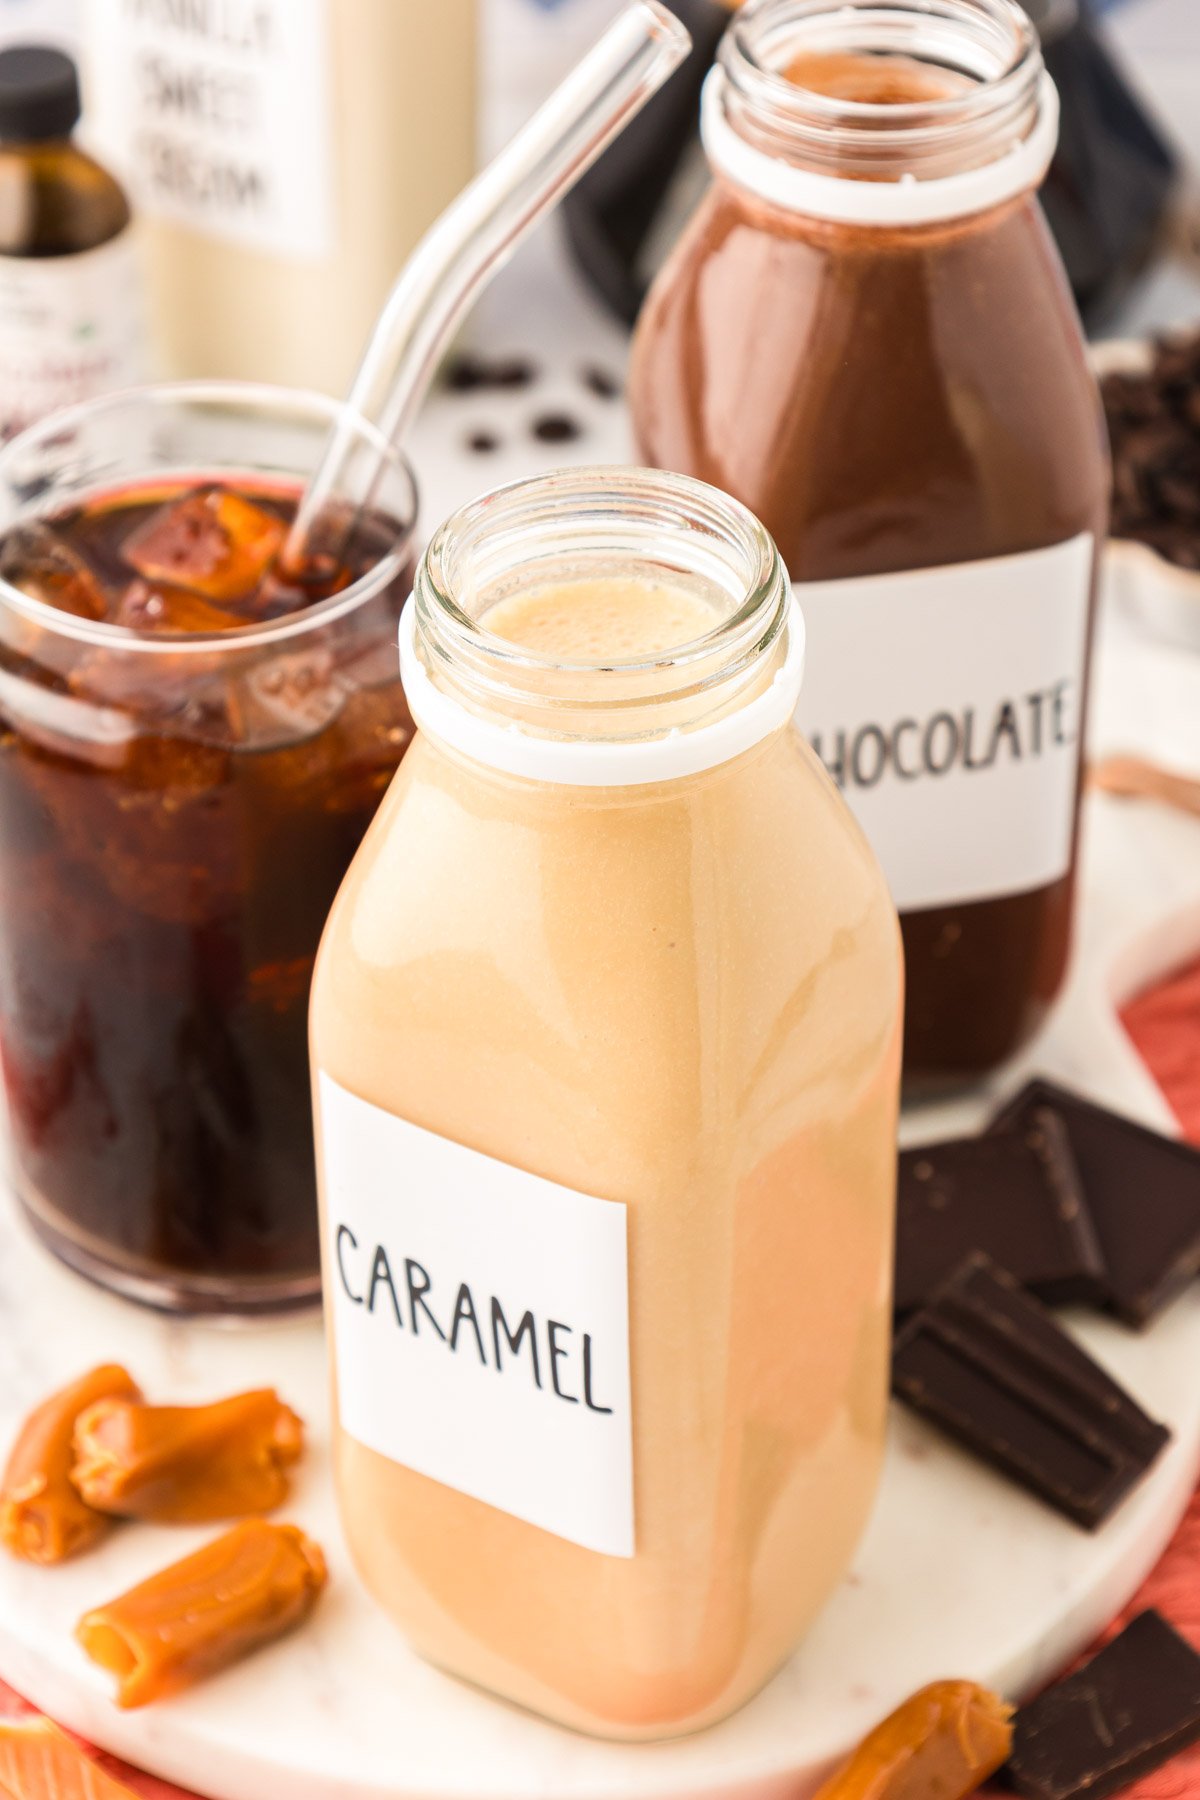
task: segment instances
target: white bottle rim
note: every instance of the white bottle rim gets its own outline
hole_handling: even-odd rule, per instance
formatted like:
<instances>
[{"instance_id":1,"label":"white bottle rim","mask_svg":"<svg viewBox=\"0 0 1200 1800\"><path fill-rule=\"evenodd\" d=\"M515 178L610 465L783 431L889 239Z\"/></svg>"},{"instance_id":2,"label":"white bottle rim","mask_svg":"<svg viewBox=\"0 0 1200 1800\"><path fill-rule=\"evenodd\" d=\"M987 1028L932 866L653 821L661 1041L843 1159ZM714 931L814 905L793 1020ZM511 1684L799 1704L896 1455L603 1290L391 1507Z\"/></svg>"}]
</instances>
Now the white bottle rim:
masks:
<instances>
[{"instance_id":1,"label":"white bottle rim","mask_svg":"<svg viewBox=\"0 0 1200 1800\"><path fill-rule=\"evenodd\" d=\"M401 614L399 633L401 675L408 704L417 726L429 736L494 771L539 783L593 788L647 785L697 775L737 757L787 724L795 712L803 680L806 635L803 615L794 594L789 598L784 660L767 688L743 706L710 723L689 731L677 729L636 741L618 743L539 736L514 723L502 725L477 715L434 682L416 648L416 605L411 598Z\"/></svg>"},{"instance_id":2,"label":"white bottle rim","mask_svg":"<svg viewBox=\"0 0 1200 1800\"><path fill-rule=\"evenodd\" d=\"M701 109L701 137L712 166L738 186L783 209L828 221L864 226L923 225L980 213L1041 185L1057 148L1059 125L1059 98L1053 79L1044 71L1039 81L1037 117L1031 130L995 159L976 169L925 179L907 173L892 181L867 181L830 175L797 167L746 141L729 122L726 110L727 75L716 65L705 80Z\"/></svg>"}]
</instances>

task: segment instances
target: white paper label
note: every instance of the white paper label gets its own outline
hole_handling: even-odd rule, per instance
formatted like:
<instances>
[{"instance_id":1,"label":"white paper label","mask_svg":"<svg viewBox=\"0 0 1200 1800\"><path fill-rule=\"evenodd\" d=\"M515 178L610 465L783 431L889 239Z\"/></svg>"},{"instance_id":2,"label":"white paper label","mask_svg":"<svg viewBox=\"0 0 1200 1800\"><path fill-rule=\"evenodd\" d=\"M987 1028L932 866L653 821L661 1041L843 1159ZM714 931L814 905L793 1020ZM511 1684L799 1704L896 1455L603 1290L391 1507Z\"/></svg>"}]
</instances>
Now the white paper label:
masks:
<instances>
[{"instance_id":1,"label":"white paper label","mask_svg":"<svg viewBox=\"0 0 1200 1800\"><path fill-rule=\"evenodd\" d=\"M967 564L860 579L796 584L806 622L808 654L797 719L853 809L877 854L901 913L1000 897L1046 886L1065 875L1071 855L1094 540L1086 534L1048 549Z\"/></svg>"},{"instance_id":2,"label":"white paper label","mask_svg":"<svg viewBox=\"0 0 1200 1800\"><path fill-rule=\"evenodd\" d=\"M0 257L0 435L7 436L56 409L144 379L144 335L138 265L131 231L126 231L106 245L80 254L41 258Z\"/></svg>"},{"instance_id":3,"label":"white paper label","mask_svg":"<svg viewBox=\"0 0 1200 1800\"><path fill-rule=\"evenodd\" d=\"M322 1071L318 1080L325 1196L326 1293L335 1345L340 1420L348 1435L388 1458L587 1549L622 1558L634 1555L634 1530L625 1205L592 1197L471 1150L390 1114L347 1091Z\"/></svg>"},{"instance_id":4,"label":"white paper label","mask_svg":"<svg viewBox=\"0 0 1200 1800\"><path fill-rule=\"evenodd\" d=\"M90 0L88 23L93 90L89 115L99 141L122 170L143 213L175 221L214 237L293 258L318 258L332 253L335 238L333 141L329 77L330 43L327 0L220 0L220 4L180 4L178 0Z\"/></svg>"}]
</instances>

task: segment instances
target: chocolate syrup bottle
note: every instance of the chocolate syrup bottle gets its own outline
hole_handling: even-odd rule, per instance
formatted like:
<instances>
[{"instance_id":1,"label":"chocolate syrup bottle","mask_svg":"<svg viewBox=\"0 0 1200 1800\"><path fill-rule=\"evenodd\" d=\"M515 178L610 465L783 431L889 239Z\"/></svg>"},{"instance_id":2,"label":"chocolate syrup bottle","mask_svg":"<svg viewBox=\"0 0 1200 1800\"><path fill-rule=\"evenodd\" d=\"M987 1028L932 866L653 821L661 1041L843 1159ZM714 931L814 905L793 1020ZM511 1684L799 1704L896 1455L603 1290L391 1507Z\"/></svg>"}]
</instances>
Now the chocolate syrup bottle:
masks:
<instances>
[{"instance_id":1,"label":"chocolate syrup bottle","mask_svg":"<svg viewBox=\"0 0 1200 1800\"><path fill-rule=\"evenodd\" d=\"M1175 156L1123 75L1092 18L1086 0L1025 0L1025 8L1040 35L1046 65L1061 94L1062 114L1059 145L1043 193L1043 203L1082 315L1091 326L1109 316L1141 269L1154 246L1177 173ZM732 11L722 0L669 0L693 37L694 49L684 65L567 197L563 210L572 249L585 273L617 314L631 323L705 184L707 173L697 131L700 90Z\"/></svg>"},{"instance_id":2,"label":"chocolate syrup bottle","mask_svg":"<svg viewBox=\"0 0 1200 1800\"><path fill-rule=\"evenodd\" d=\"M59 49L20 45L0 52L0 436L7 436L59 407L134 382L142 376L139 284L128 200L115 178L71 140L81 112L75 63Z\"/></svg>"},{"instance_id":3,"label":"chocolate syrup bottle","mask_svg":"<svg viewBox=\"0 0 1200 1800\"><path fill-rule=\"evenodd\" d=\"M1036 1031L1064 980L1070 937L1095 552L1105 532L1108 468L1099 407L1066 277L1035 196L1057 144L1057 101L1031 24L1004 0L948 0L936 10L902 0L887 11L838 0L756 0L732 22L704 94L703 137L717 179L649 296L635 342L631 393L638 443L647 460L704 478L746 502L772 531L797 585L810 640L800 721L876 848L903 920L907 962L906 1067L910 1085L967 1081L1002 1063Z\"/></svg>"}]
</instances>

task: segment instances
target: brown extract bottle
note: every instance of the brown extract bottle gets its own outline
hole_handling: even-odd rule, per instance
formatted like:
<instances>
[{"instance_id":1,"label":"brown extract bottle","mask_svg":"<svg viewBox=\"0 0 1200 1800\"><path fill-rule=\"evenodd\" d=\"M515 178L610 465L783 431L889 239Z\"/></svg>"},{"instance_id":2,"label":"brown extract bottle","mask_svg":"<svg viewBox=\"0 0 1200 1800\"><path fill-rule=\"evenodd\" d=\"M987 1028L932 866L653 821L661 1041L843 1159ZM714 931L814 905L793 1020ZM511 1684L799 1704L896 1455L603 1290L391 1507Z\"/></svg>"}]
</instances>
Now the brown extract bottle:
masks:
<instances>
[{"instance_id":1,"label":"brown extract bottle","mask_svg":"<svg viewBox=\"0 0 1200 1800\"><path fill-rule=\"evenodd\" d=\"M6 437L56 409L141 379L143 348L139 277L129 204L118 181L71 139L80 115L79 83L74 62L60 50L38 46L16 46L0 51L0 436Z\"/></svg>"}]
</instances>

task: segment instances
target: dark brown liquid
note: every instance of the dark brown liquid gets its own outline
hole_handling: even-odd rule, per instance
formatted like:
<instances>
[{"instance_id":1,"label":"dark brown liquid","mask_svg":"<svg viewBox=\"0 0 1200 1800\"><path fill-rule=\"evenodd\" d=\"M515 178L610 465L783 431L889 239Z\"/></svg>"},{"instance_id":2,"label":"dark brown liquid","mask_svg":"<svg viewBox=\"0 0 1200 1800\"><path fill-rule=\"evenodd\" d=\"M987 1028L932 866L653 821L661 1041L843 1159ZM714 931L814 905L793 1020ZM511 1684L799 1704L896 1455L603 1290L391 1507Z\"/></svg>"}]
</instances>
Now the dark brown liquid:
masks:
<instances>
[{"instance_id":1,"label":"dark brown liquid","mask_svg":"<svg viewBox=\"0 0 1200 1800\"><path fill-rule=\"evenodd\" d=\"M803 54L794 58L784 71L789 81L810 92L859 104L882 105L907 105L940 101L967 90L973 85L969 78L899 55L870 55L820 52Z\"/></svg>"},{"instance_id":2,"label":"dark brown liquid","mask_svg":"<svg viewBox=\"0 0 1200 1800\"><path fill-rule=\"evenodd\" d=\"M1045 547L1104 528L1108 477L1102 426L1068 290L1037 204L1025 198L966 222L893 231L836 225L779 213L718 182L647 302L636 345L631 394L640 449L649 461L709 480L749 504L772 532L794 578L824 580L962 563ZM911 913L902 920L908 964L906 1070L916 1080L957 1080L998 1065L1034 1032L1062 983L1069 945L1074 865L1065 877L1044 888L1005 898Z\"/></svg>"},{"instance_id":3,"label":"dark brown liquid","mask_svg":"<svg viewBox=\"0 0 1200 1800\"><path fill-rule=\"evenodd\" d=\"M102 245L118 235L130 222L130 208L118 182L100 165L67 140L0 145L0 178L6 202L0 210L0 253L11 256L50 257L80 252Z\"/></svg>"},{"instance_id":4,"label":"dark brown liquid","mask_svg":"<svg viewBox=\"0 0 1200 1800\"><path fill-rule=\"evenodd\" d=\"M143 642L163 631L224 630L201 650L164 639L150 652L97 646L8 619L0 659L0 1047L20 1189L37 1225L69 1259L152 1294L241 1283L267 1304L276 1286L293 1298L316 1276L318 1248L306 1039L307 995L317 942L336 890L413 731L397 673L396 626L412 567L344 617L269 645L239 644L237 626L293 616L372 569L397 544L397 526L378 515L360 523L340 562L307 573L307 589L224 562L203 506L229 497L207 487L164 523L162 492L116 495L36 528L18 527L0 546L6 579L76 616L132 625ZM294 495L241 488L233 514L260 552L293 512ZM129 566L131 539L171 565L177 581L149 579Z\"/></svg>"}]
</instances>

